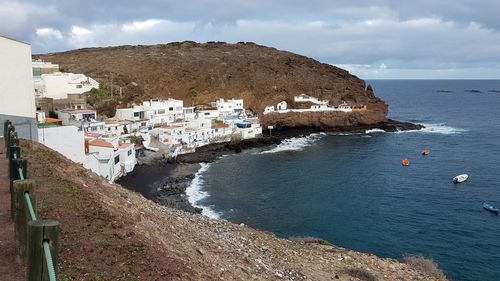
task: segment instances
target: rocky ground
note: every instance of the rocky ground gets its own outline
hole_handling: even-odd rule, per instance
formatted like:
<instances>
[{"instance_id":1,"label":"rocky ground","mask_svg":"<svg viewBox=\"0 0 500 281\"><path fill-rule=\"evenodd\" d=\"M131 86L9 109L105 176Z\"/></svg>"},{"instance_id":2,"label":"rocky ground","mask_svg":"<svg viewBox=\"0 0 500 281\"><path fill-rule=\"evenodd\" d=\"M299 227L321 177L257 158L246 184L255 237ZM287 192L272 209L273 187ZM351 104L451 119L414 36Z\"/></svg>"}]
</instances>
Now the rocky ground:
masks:
<instances>
[{"instance_id":1,"label":"rocky ground","mask_svg":"<svg viewBox=\"0 0 500 281\"><path fill-rule=\"evenodd\" d=\"M109 184L102 178L37 143L22 141L23 154L29 161L28 177L36 180L38 186L36 192L40 217L58 219L61 223L59 265L59 280L446 280L440 273L419 269L415 266L390 259L380 258L370 254L359 253L331 245L321 240L307 239L296 241L278 238L269 233L223 220L216 220L159 205L134 192L115 184Z\"/></svg>"}]
</instances>

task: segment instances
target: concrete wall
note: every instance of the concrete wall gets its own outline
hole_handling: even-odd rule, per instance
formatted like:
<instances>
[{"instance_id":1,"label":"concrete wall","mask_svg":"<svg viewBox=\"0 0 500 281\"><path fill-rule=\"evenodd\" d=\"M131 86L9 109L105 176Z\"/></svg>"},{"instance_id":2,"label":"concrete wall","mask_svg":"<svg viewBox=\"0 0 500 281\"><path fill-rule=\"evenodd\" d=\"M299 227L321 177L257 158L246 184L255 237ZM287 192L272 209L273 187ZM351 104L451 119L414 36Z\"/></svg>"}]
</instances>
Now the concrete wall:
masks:
<instances>
[{"instance_id":1,"label":"concrete wall","mask_svg":"<svg viewBox=\"0 0 500 281\"><path fill-rule=\"evenodd\" d=\"M22 117L10 115L0 114L0 135L4 135L3 134L4 121L10 120L15 127L17 133L19 138L28 139L35 141L39 140L38 139L38 134L36 124L36 119L28 117Z\"/></svg>"},{"instance_id":2,"label":"concrete wall","mask_svg":"<svg viewBox=\"0 0 500 281\"><path fill-rule=\"evenodd\" d=\"M52 149L60 153L69 159L75 162L83 164L85 160L84 143L84 135L83 131L78 128L74 126L58 126L60 127L39 128L38 131L39 142Z\"/></svg>"},{"instance_id":3,"label":"concrete wall","mask_svg":"<svg viewBox=\"0 0 500 281\"><path fill-rule=\"evenodd\" d=\"M0 36L0 110L1 132L3 132L3 121L7 119L13 121L14 125L19 124L16 129L20 138L27 138L36 139L35 116L36 111L33 79L32 74L31 51L31 45L4 37Z\"/></svg>"}]
</instances>

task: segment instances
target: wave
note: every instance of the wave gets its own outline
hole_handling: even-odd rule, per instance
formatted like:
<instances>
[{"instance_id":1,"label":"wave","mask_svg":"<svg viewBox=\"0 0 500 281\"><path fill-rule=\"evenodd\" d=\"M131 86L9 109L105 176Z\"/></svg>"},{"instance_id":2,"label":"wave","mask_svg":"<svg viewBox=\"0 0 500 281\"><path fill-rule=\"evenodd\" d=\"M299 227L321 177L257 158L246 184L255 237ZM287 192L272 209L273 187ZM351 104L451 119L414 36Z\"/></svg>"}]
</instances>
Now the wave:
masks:
<instances>
[{"instance_id":1,"label":"wave","mask_svg":"<svg viewBox=\"0 0 500 281\"><path fill-rule=\"evenodd\" d=\"M210 206L204 206L197 203L209 196L208 192L202 191L203 184L204 182L203 177L203 173L207 171L210 166L210 163L200 163L201 167L196 173L190 185L186 188L185 192L187 196L188 202L193 206L202 209L202 215L215 219L219 219L221 216L221 214L212 209Z\"/></svg>"},{"instance_id":2,"label":"wave","mask_svg":"<svg viewBox=\"0 0 500 281\"><path fill-rule=\"evenodd\" d=\"M370 129L365 131L365 134L376 133L385 133L385 131L383 129L375 128L374 129Z\"/></svg>"},{"instance_id":3,"label":"wave","mask_svg":"<svg viewBox=\"0 0 500 281\"><path fill-rule=\"evenodd\" d=\"M428 124L424 123L420 123L426 127L419 130L398 131L398 133L411 132L416 132L427 133L438 134L449 135L458 134L462 133L466 131L465 129L457 128L449 126L444 123L432 123Z\"/></svg>"},{"instance_id":4,"label":"wave","mask_svg":"<svg viewBox=\"0 0 500 281\"><path fill-rule=\"evenodd\" d=\"M265 154L281 152L286 151L300 151L307 147L312 145L323 136L327 134L324 133L314 133L306 137L293 137L288 139L284 139L281 143L274 148L273 149L261 152L260 154Z\"/></svg>"}]
</instances>

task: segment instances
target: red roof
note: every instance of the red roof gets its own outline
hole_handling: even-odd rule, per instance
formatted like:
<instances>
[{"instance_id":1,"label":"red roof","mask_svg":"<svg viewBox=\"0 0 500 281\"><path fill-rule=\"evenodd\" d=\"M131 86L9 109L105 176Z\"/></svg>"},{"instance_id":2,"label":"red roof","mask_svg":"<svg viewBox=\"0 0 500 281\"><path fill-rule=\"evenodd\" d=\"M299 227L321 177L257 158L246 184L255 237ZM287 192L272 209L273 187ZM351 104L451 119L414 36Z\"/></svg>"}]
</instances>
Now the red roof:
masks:
<instances>
[{"instance_id":1,"label":"red roof","mask_svg":"<svg viewBox=\"0 0 500 281\"><path fill-rule=\"evenodd\" d=\"M93 146L104 147L110 148L114 148L114 146L110 143L106 141L100 139L96 139L89 142L89 144Z\"/></svg>"},{"instance_id":2,"label":"red roof","mask_svg":"<svg viewBox=\"0 0 500 281\"><path fill-rule=\"evenodd\" d=\"M229 125L224 123L217 123L215 124L214 125L213 123L212 128L225 128L229 127Z\"/></svg>"},{"instance_id":3,"label":"red roof","mask_svg":"<svg viewBox=\"0 0 500 281\"><path fill-rule=\"evenodd\" d=\"M118 147L122 149L124 148L128 148L134 144L131 143L123 143L118 146Z\"/></svg>"}]
</instances>

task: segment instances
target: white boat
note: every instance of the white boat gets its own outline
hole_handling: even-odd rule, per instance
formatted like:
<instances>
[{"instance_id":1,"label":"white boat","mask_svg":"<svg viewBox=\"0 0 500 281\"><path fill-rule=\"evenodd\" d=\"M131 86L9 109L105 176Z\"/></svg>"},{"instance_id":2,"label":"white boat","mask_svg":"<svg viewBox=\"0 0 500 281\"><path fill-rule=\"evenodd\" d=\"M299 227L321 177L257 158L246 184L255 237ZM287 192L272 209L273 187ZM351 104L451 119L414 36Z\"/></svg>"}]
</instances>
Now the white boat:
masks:
<instances>
[{"instance_id":1,"label":"white boat","mask_svg":"<svg viewBox=\"0 0 500 281\"><path fill-rule=\"evenodd\" d=\"M467 180L468 179L468 175L466 174L462 174L458 175L453 178L453 182L456 183L461 183Z\"/></svg>"}]
</instances>

